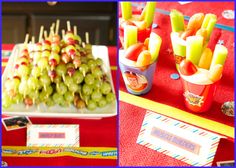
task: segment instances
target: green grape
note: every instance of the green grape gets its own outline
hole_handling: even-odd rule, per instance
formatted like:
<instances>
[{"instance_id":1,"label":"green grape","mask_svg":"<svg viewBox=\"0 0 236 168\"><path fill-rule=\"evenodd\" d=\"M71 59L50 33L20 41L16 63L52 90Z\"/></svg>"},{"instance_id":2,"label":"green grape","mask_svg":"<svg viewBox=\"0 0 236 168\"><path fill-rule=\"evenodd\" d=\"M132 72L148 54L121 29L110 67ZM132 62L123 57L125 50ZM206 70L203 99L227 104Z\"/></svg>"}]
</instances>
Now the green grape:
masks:
<instances>
[{"instance_id":1,"label":"green grape","mask_svg":"<svg viewBox=\"0 0 236 168\"><path fill-rule=\"evenodd\" d=\"M47 92L45 92L44 90L39 93L39 98L40 102L45 102L48 98Z\"/></svg>"},{"instance_id":2,"label":"green grape","mask_svg":"<svg viewBox=\"0 0 236 168\"><path fill-rule=\"evenodd\" d=\"M112 103L116 98L115 99L115 94L111 92L106 95L106 100L108 103Z\"/></svg>"},{"instance_id":3,"label":"green grape","mask_svg":"<svg viewBox=\"0 0 236 168\"><path fill-rule=\"evenodd\" d=\"M72 45L68 45L65 50L66 50L67 54L68 52L69 54L70 50L74 50L75 51L76 50L74 46Z\"/></svg>"},{"instance_id":4,"label":"green grape","mask_svg":"<svg viewBox=\"0 0 236 168\"><path fill-rule=\"evenodd\" d=\"M101 87L102 83L103 82L97 79L95 79L93 84L93 88L96 90L99 90Z\"/></svg>"},{"instance_id":5,"label":"green grape","mask_svg":"<svg viewBox=\"0 0 236 168\"><path fill-rule=\"evenodd\" d=\"M88 65L85 64L81 64L79 70L85 77L86 72L87 73L89 69Z\"/></svg>"},{"instance_id":6,"label":"green grape","mask_svg":"<svg viewBox=\"0 0 236 168\"><path fill-rule=\"evenodd\" d=\"M69 89L70 87L74 82L72 77L71 79L71 77L67 75L65 78L64 82L68 87Z\"/></svg>"},{"instance_id":7,"label":"green grape","mask_svg":"<svg viewBox=\"0 0 236 168\"><path fill-rule=\"evenodd\" d=\"M46 105L50 107L55 105L55 103L52 99L51 97L48 97L45 103L46 103Z\"/></svg>"},{"instance_id":8,"label":"green grape","mask_svg":"<svg viewBox=\"0 0 236 168\"><path fill-rule=\"evenodd\" d=\"M6 81L5 86L7 91L10 92L8 91L13 91L15 93L19 92L18 91L19 86L20 84L20 80L17 78L12 78L14 79L10 79Z\"/></svg>"},{"instance_id":9,"label":"green grape","mask_svg":"<svg viewBox=\"0 0 236 168\"><path fill-rule=\"evenodd\" d=\"M41 71L41 72L46 69L47 69L48 65L48 59L45 57L41 57L43 58L40 58L37 64Z\"/></svg>"},{"instance_id":10,"label":"green grape","mask_svg":"<svg viewBox=\"0 0 236 168\"><path fill-rule=\"evenodd\" d=\"M29 66L25 65L20 65L18 69L17 70L17 74L21 77L28 76L30 72L30 70Z\"/></svg>"},{"instance_id":11,"label":"green grape","mask_svg":"<svg viewBox=\"0 0 236 168\"><path fill-rule=\"evenodd\" d=\"M97 105L95 101L91 100L89 100L88 103L87 108L92 111L96 109L97 107Z\"/></svg>"},{"instance_id":12,"label":"green grape","mask_svg":"<svg viewBox=\"0 0 236 168\"><path fill-rule=\"evenodd\" d=\"M65 64L59 64L56 68L56 72L58 76L63 76L64 74L64 77L67 71L67 68Z\"/></svg>"},{"instance_id":13,"label":"green grape","mask_svg":"<svg viewBox=\"0 0 236 168\"><path fill-rule=\"evenodd\" d=\"M18 104L22 102L23 102L23 96L20 94L18 94L14 96L12 100L12 102Z\"/></svg>"},{"instance_id":14,"label":"green grape","mask_svg":"<svg viewBox=\"0 0 236 168\"><path fill-rule=\"evenodd\" d=\"M81 57L81 62L82 64L86 64L88 62L88 58L86 57Z\"/></svg>"},{"instance_id":15,"label":"green grape","mask_svg":"<svg viewBox=\"0 0 236 168\"><path fill-rule=\"evenodd\" d=\"M103 94L109 94L107 93L111 92L111 87L109 83L105 82L103 82L101 88L102 95Z\"/></svg>"},{"instance_id":16,"label":"green grape","mask_svg":"<svg viewBox=\"0 0 236 168\"><path fill-rule=\"evenodd\" d=\"M38 52L34 52L33 56L33 60L34 64L37 64L39 60L42 56L41 57L42 53L37 51Z\"/></svg>"},{"instance_id":17,"label":"green grape","mask_svg":"<svg viewBox=\"0 0 236 168\"><path fill-rule=\"evenodd\" d=\"M31 75L36 78L40 76L41 74L40 68L37 66L35 66L32 68Z\"/></svg>"},{"instance_id":18,"label":"green grape","mask_svg":"<svg viewBox=\"0 0 236 168\"><path fill-rule=\"evenodd\" d=\"M92 69L96 67L96 65L97 65L95 60L94 59L90 59L88 62L88 65L90 69Z\"/></svg>"},{"instance_id":19,"label":"green grape","mask_svg":"<svg viewBox=\"0 0 236 168\"><path fill-rule=\"evenodd\" d=\"M82 88L82 92L84 95L88 95L92 94L93 90L93 89L90 85L84 84Z\"/></svg>"},{"instance_id":20,"label":"green grape","mask_svg":"<svg viewBox=\"0 0 236 168\"><path fill-rule=\"evenodd\" d=\"M21 80L21 82L19 86L19 93L23 95L25 97L28 93L29 95L30 90L28 88L27 80Z\"/></svg>"},{"instance_id":21,"label":"green grape","mask_svg":"<svg viewBox=\"0 0 236 168\"><path fill-rule=\"evenodd\" d=\"M63 107L68 107L70 104L63 99L63 101L59 102L59 105Z\"/></svg>"},{"instance_id":22,"label":"green grape","mask_svg":"<svg viewBox=\"0 0 236 168\"><path fill-rule=\"evenodd\" d=\"M41 85L44 87L50 85L51 84L51 80L49 76L47 74L43 74L40 78Z\"/></svg>"},{"instance_id":23,"label":"green grape","mask_svg":"<svg viewBox=\"0 0 236 168\"><path fill-rule=\"evenodd\" d=\"M42 53L42 57L44 57L49 58L50 54L50 51L46 50L45 49ZM50 47L49 45L50 49L52 48Z\"/></svg>"},{"instance_id":24,"label":"green grape","mask_svg":"<svg viewBox=\"0 0 236 168\"><path fill-rule=\"evenodd\" d=\"M94 91L91 96L92 100L96 101L94 102L99 102L100 101L102 97L102 93L98 91Z\"/></svg>"},{"instance_id":25,"label":"green grape","mask_svg":"<svg viewBox=\"0 0 236 168\"><path fill-rule=\"evenodd\" d=\"M82 83L84 79L84 77L82 73L77 70L73 75L72 77L74 81L78 84Z\"/></svg>"},{"instance_id":26,"label":"green grape","mask_svg":"<svg viewBox=\"0 0 236 168\"><path fill-rule=\"evenodd\" d=\"M69 89L69 91L73 92L71 93L79 92L79 85L74 83L72 83L68 89Z\"/></svg>"},{"instance_id":27,"label":"green grape","mask_svg":"<svg viewBox=\"0 0 236 168\"><path fill-rule=\"evenodd\" d=\"M32 90L38 89L40 84L38 79L34 77L30 77L27 82L29 89Z\"/></svg>"},{"instance_id":28,"label":"green grape","mask_svg":"<svg viewBox=\"0 0 236 168\"><path fill-rule=\"evenodd\" d=\"M69 63L67 64L66 65L66 69L73 68L74 68L74 64L73 63Z\"/></svg>"},{"instance_id":29,"label":"green grape","mask_svg":"<svg viewBox=\"0 0 236 168\"><path fill-rule=\"evenodd\" d=\"M56 60L57 66L60 62L60 57L57 53L59 52L51 52L51 55L49 56L49 60ZM52 47L52 49L53 49L53 48Z\"/></svg>"},{"instance_id":30,"label":"green grape","mask_svg":"<svg viewBox=\"0 0 236 168\"><path fill-rule=\"evenodd\" d=\"M7 93L3 92L2 97L2 104L3 108L9 108L12 104L13 103L11 98L9 97Z\"/></svg>"},{"instance_id":31,"label":"green grape","mask_svg":"<svg viewBox=\"0 0 236 168\"><path fill-rule=\"evenodd\" d=\"M85 77L85 83L89 85L92 85L94 82L94 76L91 74L87 74Z\"/></svg>"},{"instance_id":32,"label":"green grape","mask_svg":"<svg viewBox=\"0 0 236 168\"><path fill-rule=\"evenodd\" d=\"M54 93L53 96L53 101L57 104L59 104L64 101L63 95L61 95L58 93Z\"/></svg>"},{"instance_id":33,"label":"green grape","mask_svg":"<svg viewBox=\"0 0 236 168\"><path fill-rule=\"evenodd\" d=\"M103 62L104 61L100 58L98 58L96 59L96 63L98 66L102 66Z\"/></svg>"},{"instance_id":34,"label":"green grape","mask_svg":"<svg viewBox=\"0 0 236 168\"><path fill-rule=\"evenodd\" d=\"M102 107L106 106L107 103L105 98L103 96L98 103L99 108L100 107Z\"/></svg>"},{"instance_id":35,"label":"green grape","mask_svg":"<svg viewBox=\"0 0 236 168\"><path fill-rule=\"evenodd\" d=\"M28 94L29 98L31 98L33 102L33 104L37 103L35 102L39 100L40 95L37 89L36 91L32 91Z\"/></svg>"},{"instance_id":36,"label":"green grape","mask_svg":"<svg viewBox=\"0 0 236 168\"><path fill-rule=\"evenodd\" d=\"M44 87L43 89L44 93L45 91L48 98L53 92L53 87L50 85L48 85Z\"/></svg>"},{"instance_id":37,"label":"green grape","mask_svg":"<svg viewBox=\"0 0 236 168\"><path fill-rule=\"evenodd\" d=\"M57 92L61 95L65 94L67 91L67 86L63 83L58 83L58 85L56 87ZM70 87L71 87L71 86L70 85Z\"/></svg>"},{"instance_id":38,"label":"green grape","mask_svg":"<svg viewBox=\"0 0 236 168\"><path fill-rule=\"evenodd\" d=\"M92 72L92 73L94 76L95 77L99 79L101 78L103 74L102 70L98 67L95 67Z\"/></svg>"},{"instance_id":39,"label":"green grape","mask_svg":"<svg viewBox=\"0 0 236 168\"><path fill-rule=\"evenodd\" d=\"M54 83L60 83L61 81L61 77L57 75L53 80Z\"/></svg>"},{"instance_id":40,"label":"green grape","mask_svg":"<svg viewBox=\"0 0 236 168\"><path fill-rule=\"evenodd\" d=\"M73 94L71 93L73 92L69 92L67 91L64 95L64 99L69 103L73 102L74 98Z\"/></svg>"},{"instance_id":41,"label":"green grape","mask_svg":"<svg viewBox=\"0 0 236 168\"><path fill-rule=\"evenodd\" d=\"M54 43L51 45L51 49L53 53L59 53L60 51L60 46L58 44L54 44Z\"/></svg>"}]
</instances>

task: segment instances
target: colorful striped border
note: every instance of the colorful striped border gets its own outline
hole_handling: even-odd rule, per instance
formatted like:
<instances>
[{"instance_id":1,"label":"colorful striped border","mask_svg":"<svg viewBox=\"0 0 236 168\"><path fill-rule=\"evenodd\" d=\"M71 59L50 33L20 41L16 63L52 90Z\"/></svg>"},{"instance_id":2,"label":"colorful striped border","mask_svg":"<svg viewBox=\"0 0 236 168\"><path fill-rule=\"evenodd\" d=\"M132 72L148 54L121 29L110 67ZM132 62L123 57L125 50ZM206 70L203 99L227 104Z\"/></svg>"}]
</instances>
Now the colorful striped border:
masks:
<instances>
[{"instance_id":1,"label":"colorful striped border","mask_svg":"<svg viewBox=\"0 0 236 168\"><path fill-rule=\"evenodd\" d=\"M187 163L194 166L211 166L217 149L221 136L219 136L213 133L208 132L204 130L184 123L167 117L153 112L147 111L138 137L137 143L144 146L152 149L164 154L172 157L176 159ZM205 137L211 141L211 146L205 163L200 163L180 155L167 150L162 147L155 144L147 143L145 140L144 133L147 128L151 123L150 124L150 119L154 119L154 118L160 122L163 122L168 125L174 127L172 126L177 127L182 129L187 130L198 136L202 136Z\"/></svg>"},{"instance_id":2,"label":"colorful striped border","mask_svg":"<svg viewBox=\"0 0 236 168\"><path fill-rule=\"evenodd\" d=\"M53 147L35 147L15 146L2 146L2 157L57 157L68 156L80 158L89 159L117 159L117 148L113 147L85 147L73 148Z\"/></svg>"},{"instance_id":3,"label":"colorful striped border","mask_svg":"<svg viewBox=\"0 0 236 168\"><path fill-rule=\"evenodd\" d=\"M169 106L164 104L158 103L154 101L137 96L121 91L119 91L119 100L132 105L145 109L176 119L202 128L219 134L224 135L233 139L234 139L234 127L229 126L221 123L204 118L190 113L174 107Z\"/></svg>"}]
</instances>

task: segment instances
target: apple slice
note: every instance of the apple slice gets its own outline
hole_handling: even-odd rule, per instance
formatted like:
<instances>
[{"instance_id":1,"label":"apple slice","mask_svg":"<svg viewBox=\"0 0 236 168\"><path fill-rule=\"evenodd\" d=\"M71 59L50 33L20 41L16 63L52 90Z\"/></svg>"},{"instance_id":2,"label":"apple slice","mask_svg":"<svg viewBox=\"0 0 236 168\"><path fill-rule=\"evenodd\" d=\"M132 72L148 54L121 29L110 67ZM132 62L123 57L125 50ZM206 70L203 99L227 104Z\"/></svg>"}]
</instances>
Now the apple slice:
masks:
<instances>
[{"instance_id":1,"label":"apple slice","mask_svg":"<svg viewBox=\"0 0 236 168\"><path fill-rule=\"evenodd\" d=\"M162 41L161 37L156 34L157 33L152 32L150 35L148 49L150 51L152 59L151 57L151 63L155 61L158 57L160 49L160 48Z\"/></svg>"},{"instance_id":2,"label":"apple slice","mask_svg":"<svg viewBox=\"0 0 236 168\"><path fill-rule=\"evenodd\" d=\"M183 60L180 64L179 69L181 74L187 76L193 75L194 74L198 71L197 68L191 61L187 60Z\"/></svg>"},{"instance_id":3,"label":"apple slice","mask_svg":"<svg viewBox=\"0 0 236 168\"><path fill-rule=\"evenodd\" d=\"M125 58L126 58L133 61L137 61L137 59L139 55L143 50L147 50L147 47L142 43L136 43L138 44L134 44L129 47L125 52Z\"/></svg>"},{"instance_id":4,"label":"apple slice","mask_svg":"<svg viewBox=\"0 0 236 168\"><path fill-rule=\"evenodd\" d=\"M139 54L136 64L137 67L141 67L149 65L151 61L151 55L149 51L148 50L144 50Z\"/></svg>"},{"instance_id":5,"label":"apple slice","mask_svg":"<svg viewBox=\"0 0 236 168\"><path fill-rule=\"evenodd\" d=\"M136 26L138 29L138 30L142 30L146 29L146 22L144 21L132 21Z\"/></svg>"}]
</instances>

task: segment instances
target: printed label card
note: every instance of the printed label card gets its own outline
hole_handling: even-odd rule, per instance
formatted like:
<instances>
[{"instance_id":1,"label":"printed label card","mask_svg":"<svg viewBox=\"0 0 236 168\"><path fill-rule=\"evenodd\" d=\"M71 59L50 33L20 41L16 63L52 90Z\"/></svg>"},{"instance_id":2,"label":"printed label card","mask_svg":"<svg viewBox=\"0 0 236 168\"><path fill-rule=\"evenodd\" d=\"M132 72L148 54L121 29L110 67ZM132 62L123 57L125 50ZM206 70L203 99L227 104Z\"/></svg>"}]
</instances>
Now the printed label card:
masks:
<instances>
[{"instance_id":1,"label":"printed label card","mask_svg":"<svg viewBox=\"0 0 236 168\"><path fill-rule=\"evenodd\" d=\"M79 135L79 125L31 125L27 127L27 146L42 147L78 147L80 146Z\"/></svg>"},{"instance_id":2,"label":"printed label card","mask_svg":"<svg viewBox=\"0 0 236 168\"><path fill-rule=\"evenodd\" d=\"M143 145L147 147L182 161L194 166L211 166L220 140L221 136L199 128L171 118L153 112L147 111L137 140L137 144Z\"/></svg>"}]
</instances>

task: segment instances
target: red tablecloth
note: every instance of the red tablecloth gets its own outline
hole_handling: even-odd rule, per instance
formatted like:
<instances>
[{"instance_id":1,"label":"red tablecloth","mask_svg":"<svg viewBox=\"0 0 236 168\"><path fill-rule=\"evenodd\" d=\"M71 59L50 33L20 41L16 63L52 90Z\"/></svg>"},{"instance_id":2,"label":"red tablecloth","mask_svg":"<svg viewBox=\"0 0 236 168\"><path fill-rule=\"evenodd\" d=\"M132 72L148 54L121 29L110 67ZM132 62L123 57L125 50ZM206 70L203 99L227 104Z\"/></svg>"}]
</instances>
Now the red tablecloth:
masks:
<instances>
[{"instance_id":1,"label":"red tablecloth","mask_svg":"<svg viewBox=\"0 0 236 168\"><path fill-rule=\"evenodd\" d=\"M146 111L147 110L130 104L126 101L120 101L119 107L120 109L120 149L119 147L120 159L119 161L121 166L134 166L138 165L155 166L186 166L187 164L137 144L136 142L139 132ZM141 97L160 103L174 107L188 112L194 114L186 109L184 103L182 85L180 80L174 80L169 77L173 73L177 73L176 70L173 55L168 52L172 49L171 45L170 36L171 29L169 16L156 12L154 22L158 24L157 28L152 30L162 37L162 43L158 60L156 71L155 70L153 85L151 91ZM230 126L234 127L234 118L226 116L220 110L222 103L234 100L234 33L227 31L215 28L212 34L212 38L209 44L210 48L213 49L218 40L223 40L226 47L228 48L229 54L225 65L222 79L216 93L212 107L208 112L200 114L195 114L195 115L221 123ZM234 26L233 20L228 20L222 17L221 14L224 10L229 9L234 10L234 2L193 2L185 5L181 5L176 2L157 2L157 8L169 11L172 9L177 9L183 12L185 15L190 16L196 12L213 13L217 15L218 19L217 23L224 24L228 26ZM216 165L216 161L225 160L234 160L234 143L229 140L222 140L218 149L217 154L214 160L214 165ZM120 75L120 90L123 92L127 92L121 74ZM134 10L139 10L141 7L134 7Z\"/></svg>"},{"instance_id":2,"label":"red tablecloth","mask_svg":"<svg viewBox=\"0 0 236 168\"><path fill-rule=\"evenodd\" d=\"M106 118L99 120L92 120L61 118L35 118L31 117L30 119L33 124L80 124L80 147L117 147L117 117ZM117 160L95 159L83 159L71 157L65 157L43 158L32 158L26 157L28 158L18 157L3 157L2 160L8 163L8 166L41 166L39 165L48 166L77 166L82 165L84 166L108 165L112 166L117 164ZM26 146L26 128L12 131L7 131L2 125L2 146ZM117 52L116 47L111 46L108 47L110 62L111 66L116 66L116 60ZM112 70L112 75L114 84L116 87L116 70ZM8 50L12 49L14 45L2 45L2 49ZM3 58L4 63L7 59Z\"/></svg>"}]
</instances>

